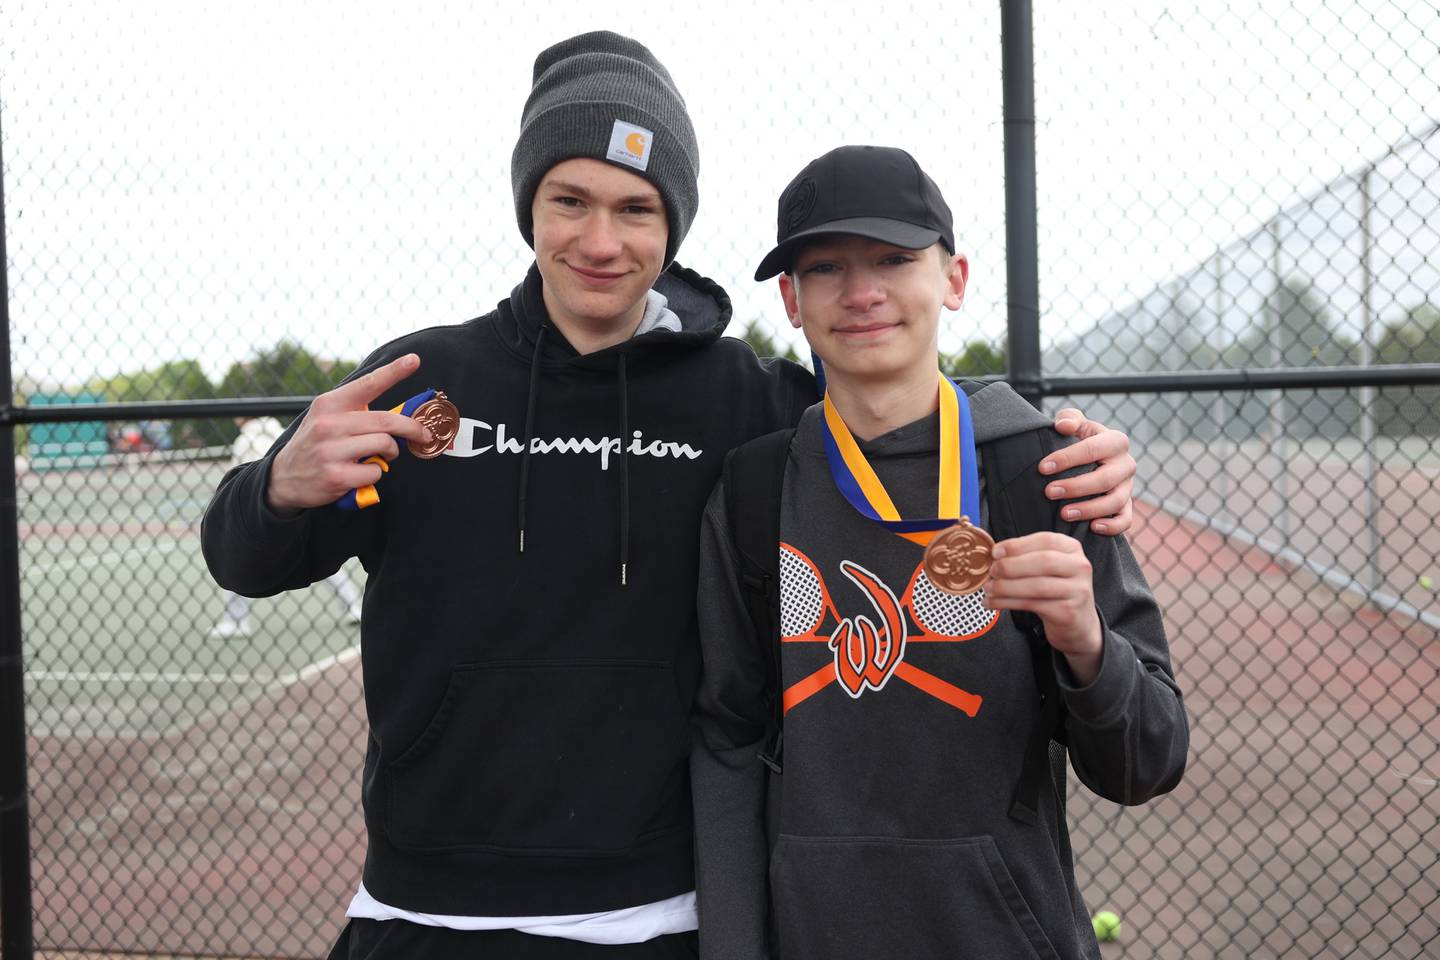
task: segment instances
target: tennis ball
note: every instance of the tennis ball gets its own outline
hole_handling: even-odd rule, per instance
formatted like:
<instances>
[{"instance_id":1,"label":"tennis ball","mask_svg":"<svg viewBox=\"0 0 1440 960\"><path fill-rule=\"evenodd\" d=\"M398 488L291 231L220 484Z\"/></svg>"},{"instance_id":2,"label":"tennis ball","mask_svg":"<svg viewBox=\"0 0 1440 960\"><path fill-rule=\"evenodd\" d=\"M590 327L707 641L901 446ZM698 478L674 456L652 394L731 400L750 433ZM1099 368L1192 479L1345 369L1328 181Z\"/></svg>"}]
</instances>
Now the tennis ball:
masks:
<instances>
[{"instance_id":1,"label":"tennis ball","mask_svg":"<svg viewBox=\"0 0 1440 960\"><path fill-rule=\"evenodd\" d=\"M1418 577L1418 582L1421 588L1429 590L1434 588L1434 581L1429 575L1422 575Z\"/></svg>"},{"instance_id":2,"label":"tennis ball","mask_svg":"<svg viewBox=\"0 0 1440 960\"><path fill-rule=\"evenodd\" d=\"M1117 939L1121 931L1121 920L1114 912L1101 910L1092 917L1092 925L1097 940L1104 942L1109 942Z\"/></svg>"}]
</instances>

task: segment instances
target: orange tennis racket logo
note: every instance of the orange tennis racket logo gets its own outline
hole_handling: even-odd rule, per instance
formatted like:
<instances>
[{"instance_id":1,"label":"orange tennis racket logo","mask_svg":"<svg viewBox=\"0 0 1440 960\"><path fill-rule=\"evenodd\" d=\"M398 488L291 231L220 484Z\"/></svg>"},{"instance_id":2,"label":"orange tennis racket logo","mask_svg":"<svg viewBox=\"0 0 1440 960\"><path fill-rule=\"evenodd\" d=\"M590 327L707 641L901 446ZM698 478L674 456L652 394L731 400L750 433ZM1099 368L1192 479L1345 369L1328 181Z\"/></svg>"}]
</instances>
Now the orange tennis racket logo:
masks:
<instances>
[{"instance_id":1,"label":"orange tennis racket logo","mask_svg":"<svg viewBox=\"0 0 1440 960\"><path fill-rule=\"evenodd\" d=\"M832 655L828 663L787 687L782 695L784 713L836 682L853 698L884 688L893 677L972 717L980 710L983 698L904 660L909 644L925 642L963 642L986 634L998 620L998 613L984 608L980 592L959 596L939 590L918 565L900 599L879 577L853 561L841 561L840 570L866 597L875 615L840 616L817 566L800 550L782 542L780 546L781 598L781 643L812 642L827 644ZM837 625L825 631L826 623Z\"/></svg>"}]
</instances>

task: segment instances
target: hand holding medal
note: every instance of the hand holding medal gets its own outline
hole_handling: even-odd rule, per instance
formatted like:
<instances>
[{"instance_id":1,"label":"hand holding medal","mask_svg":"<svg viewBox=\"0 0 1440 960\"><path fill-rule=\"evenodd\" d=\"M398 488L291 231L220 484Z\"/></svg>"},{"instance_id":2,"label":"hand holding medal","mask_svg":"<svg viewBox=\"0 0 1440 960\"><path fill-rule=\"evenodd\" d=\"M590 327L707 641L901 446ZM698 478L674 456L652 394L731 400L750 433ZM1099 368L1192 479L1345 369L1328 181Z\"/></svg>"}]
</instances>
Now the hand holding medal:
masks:
<instances>
[{"instance_id":1,"label":"hand holding medal","mask_svg":"<svg viewBox=\"0 0 1440 960\"><path fill-rule=\"evenodd\" d=\"M432 439L424 424L395 412L369 409L369 404L416 372L420 364L419 356L410 353L317 396L293 431L288 442L275 454L266 479L266 503L281 516L293 516L303 509L330 505L350 490L377 482L386 468L374 460L388 461L400 455L398 440L427 444Z\"/></svg>"},{"instance_id":2,"label":"hand holding medal","mask_svg":"<svg viewBox=\"0 0 1440 960\"><path fill-rule=\"evenodd\" d=\"M1027 611L1039 617L1044 624L1046 640L1056 650L1064 655L1077 682L1085 686L1098 673L1103 645L1103 633L1094 598L1092 567L1079 540L1057 532L1041 532L1002 541L994 546L993 576L986 589L986 606L996 610Z\"/></svg>"},{"instance_id":3,"label":"hand holding medal","mask_svg":"<svg viewBox=\"0 0 1440 960\"><path fill-rule=\"evenodd\" d=\"M422 460L434 459L447 449L459 431L459 411L441 390L429 389L392 408L390 412L410 418L426 428L427 436L423 441L411 437L405 445L411 454ZM369 484L351 490L335 502L340 509L350 511L364 509L379 502L379 493L374 484ZM383 473L389 473L389 462L381 456L373 456L363 461L379 465Z\"/></svg>"}]
</instances>

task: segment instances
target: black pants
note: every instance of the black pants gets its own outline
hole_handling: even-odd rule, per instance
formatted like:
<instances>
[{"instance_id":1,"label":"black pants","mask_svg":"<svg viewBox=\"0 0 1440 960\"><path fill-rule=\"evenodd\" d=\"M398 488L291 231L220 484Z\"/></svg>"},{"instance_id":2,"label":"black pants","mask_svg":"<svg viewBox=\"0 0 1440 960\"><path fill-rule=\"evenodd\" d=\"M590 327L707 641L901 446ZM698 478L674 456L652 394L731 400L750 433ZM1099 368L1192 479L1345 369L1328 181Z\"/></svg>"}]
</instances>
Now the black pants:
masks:
<instances>
[{"instance_id":1,"label":"black pants","mask_svg":"<svg viewBox=\"0 0 1440 960\"><path fill-rule=\"evenodd\" d=\"M330 960L681 960L698 958L698 935L692 932L662 936L642 943L614 945L600 945L554 937L531 935L512 930L486 931L458 931L415 924L401 920L380 921L356 919L349 921L329 956Z\"/></svg>"}]
</instances>

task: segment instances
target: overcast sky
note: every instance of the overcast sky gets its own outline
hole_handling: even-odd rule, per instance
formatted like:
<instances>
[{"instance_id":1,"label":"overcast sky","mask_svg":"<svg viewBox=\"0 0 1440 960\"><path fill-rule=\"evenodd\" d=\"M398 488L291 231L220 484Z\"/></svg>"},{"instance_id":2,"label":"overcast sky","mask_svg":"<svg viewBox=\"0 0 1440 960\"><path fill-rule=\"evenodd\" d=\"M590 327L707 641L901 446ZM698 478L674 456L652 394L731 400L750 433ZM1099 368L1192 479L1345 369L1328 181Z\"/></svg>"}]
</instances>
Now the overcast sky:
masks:
<instances>
[{"instance_id":1,"label":"overcast sky","mask_svg":"<svg viewBox=\"0 0 1440 960\"><path fill-rule=\"evenodd\" d=\"M974 281L963 311L948 322L945 345L1003 335L1005 301L999 4L793 2L669 3L587 4L204 2L7 0L0 8L0 98L15 374L67 384L179 357L199 357L210 374L286 336L328 355L354 358L405 331L479 315L508 293L531 261L515 226L507 167L536 52L578 31L608 26L640 38L667 64L690 105L702 149L700 214L679 259L722 282L735 298L737 322L784 323L774 288L748 279L774 235L775 197L806 161L841 142L906 146L947 192ZM1440 24L1433 4L1304 0L1214 3L1049 2L1035 4L1043 295L1046 338L1083 327L1201 260L1297 197L1366 162L1440 113Z\"/></svg>"}]
</instances>

